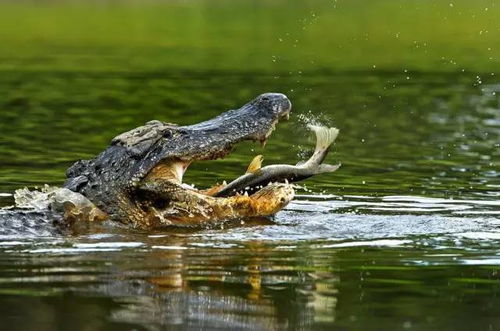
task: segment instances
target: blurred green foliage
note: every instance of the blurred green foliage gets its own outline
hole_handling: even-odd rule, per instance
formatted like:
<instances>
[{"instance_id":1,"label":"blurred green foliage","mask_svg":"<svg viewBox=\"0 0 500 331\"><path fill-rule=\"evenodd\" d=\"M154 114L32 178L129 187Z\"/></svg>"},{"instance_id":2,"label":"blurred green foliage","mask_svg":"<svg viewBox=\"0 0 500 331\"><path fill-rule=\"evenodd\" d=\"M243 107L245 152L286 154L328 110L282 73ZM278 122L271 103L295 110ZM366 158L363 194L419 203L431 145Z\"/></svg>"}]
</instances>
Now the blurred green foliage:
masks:
<instances>
[{"instance_id":1,"label":"blurred green foliage","mask_svg":"<svg viewBox=\"0 0 500 331\"><path fill-rule=\"evenodd\" d=\"M417 0L399 1L393 0L375 1L353 0L308 1L288 0L255 1L251 0L185 1L133 1L5 1L0 3L0 69L96 71L101 70L130 71L188 69L199 71L216 70L266 71L271 72L325 69L332 70L414 70L494 72L500 67L498 43L500 11L493 0L465 0L447 1Z\"/></svg>"}]
</instances>

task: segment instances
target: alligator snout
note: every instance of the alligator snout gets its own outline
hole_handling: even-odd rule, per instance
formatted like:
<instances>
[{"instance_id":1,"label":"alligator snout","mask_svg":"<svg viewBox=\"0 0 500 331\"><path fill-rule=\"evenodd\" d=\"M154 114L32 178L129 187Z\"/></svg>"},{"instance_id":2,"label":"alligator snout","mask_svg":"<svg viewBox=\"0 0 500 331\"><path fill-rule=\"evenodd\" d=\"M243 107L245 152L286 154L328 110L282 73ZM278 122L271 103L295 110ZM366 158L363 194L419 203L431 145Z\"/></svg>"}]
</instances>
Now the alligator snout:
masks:
<instances>
[{"instance_id":1,"label":"alligator snout","mask_svg":"<svg viewBox=\"0 0 500 331\"><path fill-rule=\"evenodd\" d=\"M278 118L284 118L284 117L288 118L292 106L290 101L287 96L281 93L264 93L259 96L255 99L256 105L259 108L269 110L273 112L274 114L278 115Z\"/></svg>"}]
</instances>

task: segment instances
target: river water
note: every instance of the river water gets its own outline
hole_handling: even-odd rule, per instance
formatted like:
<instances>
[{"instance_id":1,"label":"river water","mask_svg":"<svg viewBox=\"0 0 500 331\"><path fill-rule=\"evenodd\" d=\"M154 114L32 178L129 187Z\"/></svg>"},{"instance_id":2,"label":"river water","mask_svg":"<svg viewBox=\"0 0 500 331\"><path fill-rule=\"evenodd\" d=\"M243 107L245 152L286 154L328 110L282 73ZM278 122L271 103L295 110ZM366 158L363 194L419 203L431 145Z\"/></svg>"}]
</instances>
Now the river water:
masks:
<instances>
[{"instance_id":1,"label":"river water","mask_svg":"<svg viewBox=\"0 0 500 331\"><path fill-rule=\"evenodd\" d=\"M146 330L169 329L345 329L494 330L500 326L500 220L499 183L500 87L492 78L479 84L474 74L386 72L310 72L306 75L286 74L271 76L257 72L165 72L141 74L114 73L39 73L13 72L1 78L0 147L0 202L3 207L13 203L12 193L18 188L62 184L65 170L75 159L91 157L103 149L113 136L152 119L187 124L205 120L267 91L287 93L294 105L290 121L281 123L264 149L254 143L242 143L225 159L194 164L188 170L185 181L203 187L239 176L255 154L264 154L266 164L298 162L313 149L314 139L304 126L310 120L339 127L340 134L327 162L343 164L337 172L307 180L292 203L272 220L255 220L215 226L208 229L173 229L144 233L109 224L62 235L41 231L13 233L0 237L0 314L3 328L50 330L142 329Z\"/></svg>"}]
</instances>

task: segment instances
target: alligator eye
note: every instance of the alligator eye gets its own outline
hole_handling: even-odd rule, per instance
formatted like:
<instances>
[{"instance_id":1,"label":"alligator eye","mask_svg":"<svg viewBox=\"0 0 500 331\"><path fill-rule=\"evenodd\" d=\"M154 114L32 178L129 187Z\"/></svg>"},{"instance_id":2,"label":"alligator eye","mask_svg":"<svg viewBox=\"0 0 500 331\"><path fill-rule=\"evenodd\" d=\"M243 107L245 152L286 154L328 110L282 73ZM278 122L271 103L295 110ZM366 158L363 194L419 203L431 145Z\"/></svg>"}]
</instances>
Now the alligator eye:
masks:
<instances>
[{"instance_id":1,"label":"alligator eye","mask_svg":"<svg viewBox=\"0 0 500 331\"><path fill-rule=\"evenodd\" d=\"M269 97L264 97L260 100L265 101L269 101L270 100Z\"/></svg>"}]
</instances>

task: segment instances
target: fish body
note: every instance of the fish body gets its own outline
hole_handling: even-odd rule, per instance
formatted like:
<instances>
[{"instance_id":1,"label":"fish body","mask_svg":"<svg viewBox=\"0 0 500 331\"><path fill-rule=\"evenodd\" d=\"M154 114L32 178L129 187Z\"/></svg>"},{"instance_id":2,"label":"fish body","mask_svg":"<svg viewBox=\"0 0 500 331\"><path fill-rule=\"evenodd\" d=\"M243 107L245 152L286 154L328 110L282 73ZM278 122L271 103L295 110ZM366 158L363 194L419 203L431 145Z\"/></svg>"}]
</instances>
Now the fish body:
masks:
<instances>
[{"instance_id":1,"label":"fish body","mask_svg":"<svg viewBox=\"0 0 500 331\"><path fill-rule=\"evenodd\" d=\"M328 154L331 145L335 140L338 134L338 129L312 125L307 126L315 133L317 138L315 151L311 157L305 162L301 161L296 165L279 164L271 165L260 168L256 163L260 164L262 161L262 157L258 156L253 160L249 167L249 171L245 174L234 180L215 194L214 197L226 197L234 195L238 193L245 193L252 194L270 183L279 182L297 182L319 174L333 172L339 168L340 164L336 165L322 164Z\"/></svg>"}]
</instances>

